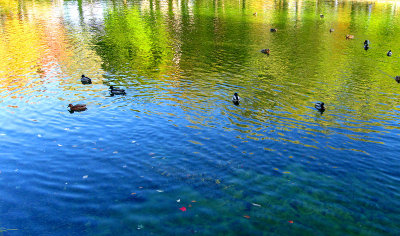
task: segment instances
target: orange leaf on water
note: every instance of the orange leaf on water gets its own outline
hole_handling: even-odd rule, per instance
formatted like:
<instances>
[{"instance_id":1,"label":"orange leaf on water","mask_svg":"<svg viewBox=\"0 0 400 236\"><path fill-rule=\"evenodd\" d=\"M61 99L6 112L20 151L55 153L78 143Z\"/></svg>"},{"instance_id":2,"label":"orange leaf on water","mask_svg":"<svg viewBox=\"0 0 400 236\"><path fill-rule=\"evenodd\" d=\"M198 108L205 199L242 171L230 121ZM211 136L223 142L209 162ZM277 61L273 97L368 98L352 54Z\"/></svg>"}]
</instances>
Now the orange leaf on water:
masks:
<instances>
[{"instance_id":1,"label":"orange leaf on water","mask_svg":"<svg viewBox=\"0 0 400 236\"><path fill-rule=\"evenodd\" d=\"M242 216L248 219L251 217L247 215Z\"/></svg>"},{"instance_id":2,"label":"orange leaf on water","mask_svg":"<svg viewBox=\"0 0 400 236\"><path fill-rule=\"evenodd\" d=\"M289 222L289 223L293 224L295 222L291 220L287 222Z\"/></svg>"}]
</instances>

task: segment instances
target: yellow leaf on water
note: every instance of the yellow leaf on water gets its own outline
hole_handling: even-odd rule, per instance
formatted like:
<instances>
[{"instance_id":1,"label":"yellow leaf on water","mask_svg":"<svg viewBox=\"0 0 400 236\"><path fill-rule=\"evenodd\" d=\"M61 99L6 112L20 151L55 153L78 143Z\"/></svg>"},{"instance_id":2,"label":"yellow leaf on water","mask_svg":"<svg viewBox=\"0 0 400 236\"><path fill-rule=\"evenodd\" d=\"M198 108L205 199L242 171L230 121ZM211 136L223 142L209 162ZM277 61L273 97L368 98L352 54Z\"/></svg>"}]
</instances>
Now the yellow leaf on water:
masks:
<instances>
[{"instance_id":1,"label":"yellow leaf on water","mask_svg":"<svg viewBox=\"0 0 400 236\"><path fill-rule=\"evenodd\" d=\"M291 172L286 171L282 173L286 174L289 174Z\"/></svg>"},{"instance_id":2,"label":"yellow leaf on water","mask_svg":"<svg viewBox=\"0 0 400 236\"><path fill-rule=\"evenodd\" d=\"M215 182L218 184L220 184L220 180L218 178Z\"/></svg>"}]
</instances>

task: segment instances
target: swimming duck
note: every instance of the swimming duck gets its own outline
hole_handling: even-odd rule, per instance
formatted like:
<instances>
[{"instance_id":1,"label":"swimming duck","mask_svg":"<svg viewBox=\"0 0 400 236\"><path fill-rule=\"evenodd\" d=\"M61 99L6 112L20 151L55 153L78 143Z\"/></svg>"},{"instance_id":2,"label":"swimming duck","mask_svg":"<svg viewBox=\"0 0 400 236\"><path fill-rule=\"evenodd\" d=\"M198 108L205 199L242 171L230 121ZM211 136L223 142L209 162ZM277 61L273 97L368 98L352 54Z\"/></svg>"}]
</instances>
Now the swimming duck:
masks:
<instances>
[{"instance_id":1,"label":"swimming duck","mask_svg":"<svg viewBox=\"0 0 400 236\"><path fill-rule=\"evenodd\" d=\"M387 53L387 56L392 56L392 53L390 49Z\"/></svg>"},{"instance_id":2,"label":"swimming duck","mask_svg":"<svg viewBox=\"0 0 400 236\"><path fill-rule=\"evenodd\" d=\"M334 29L332 28L329 30L331 34L333 31L334 33Z\"/></svg>"},{"instance_id":3,"label":"swimming duck","mask_svg":"<svg viewBox=\"0 0 400 236\"><path fill-rule=\"evenodd\" d=\"M271 27L270 32L277 32L277 29L276 28L272 28Z\"/></svg>"},{"instance_id":4,"label":"swimming duck","mask_svg":"<svg viewBox=\"0 0 400 236\"><path fill-rule=\"evenodd\" d=\"M400 83L400 76L396 76L395 78L396 82Z\"/></svg>"},{"instance_id":5,"label":"swimming duck","mask_svg":"<svg viewBox=\"0 0 400 236\"><path fill-rule=\"evenodd\" d=\"M322 114L325 110L325 107L323 102L318 102L315 104L315 108Z\"/></svg>"},{"instance_id":6,"label":"swimming duck","mask_svg":"<svg viewBox=\"0 0 400 236\"><path fill-rule=\"evenodd\" d=\"M354 39L354 35L346 35L346 39Z\"/></svg>"},{"instance_id":7,"label":"swimming duck","mask_svg":"<svg viewBox=\"0 0 400 236\"><path fill-rule=\"evenodd\" d=\"M268 55L270 54L270 49L262 49L261 52Z\"/></svg>"},{"instance_id":8,"label":"swimming duck","mask_svg":"<svg viewBox=\"0 0 400 236\"><path fill-rule=\"evenodd\" d=\"M116 88L115 88L112 86L110 86L110 89L109 87L111 94L116 95L125 95L126 93L124 89Z\"/></svg>"},{"instance_id":9,"label":"swimming duck","mask_svg":"<svg viewBox=\"0 0 400 236\"><path fill-rule=\"evenodd\" d=\"M90 78L85 76L86 75L82 75L81 78L82 85L83 84L92 84L92 82Z\"/></svg>"},{"instance_id":10,"label":"swimming duck","mask_svg":"<svg viewBox=\"0 0 400 236\"><path fill-rule=\"evenodd\" d=\"M235 92L232 98L232 102L236 105L239 105L240 101L240 96L239 98L238 93Z\"/></svg>"},{"instance_id":11,"label":"swimming duck","mask_svg":"<svg viewBox=\"0 0 400 236\"><path fill-rule=\"evenodd\" d=\"M369 44L370 44L369 40L365 40L364 43L364 49L367 50L369 49Z\"/></svg>"},{"instance_id":12,"label":"swimming duck","mask_svg":"<svg viewBox=\"0 0 400 236\"><path fill-rule=\"evenodd\" d=\"M71 112L77 111L78 112L87 110L86 105L84 104L78 104L74 105L70 104L68 106Z\"/></svg>"}]
</instances>

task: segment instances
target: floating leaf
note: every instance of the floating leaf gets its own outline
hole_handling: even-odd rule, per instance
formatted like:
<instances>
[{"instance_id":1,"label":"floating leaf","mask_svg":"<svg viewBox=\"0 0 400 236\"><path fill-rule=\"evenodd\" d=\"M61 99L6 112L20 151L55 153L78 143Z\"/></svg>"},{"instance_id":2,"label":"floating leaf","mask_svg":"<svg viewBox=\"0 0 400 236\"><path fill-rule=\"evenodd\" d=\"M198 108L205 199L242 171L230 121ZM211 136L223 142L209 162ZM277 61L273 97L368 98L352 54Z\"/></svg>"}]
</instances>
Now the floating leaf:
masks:
<instances>
[{"instance_id":1,"label":"floating leaf","mask_svg":"<svg viewBox=\"0 0 400 236\"><path fill-rule=\"evenodd\" d=\"M216 184L220 184L220 180L218 179L214 182L216 182Z\"/></svg>"},{"instance_id":2,"label":"floating leaf","mask_svg":"<svg viewBox=\"0 0 400 236\"><path fill-rule=\"evenodd\" d=\"M177 200L178 204L181 200L179 199Z\"/></svg>"},{"instance_id":3,"label":"floating leaf","mask_svg":"<svg viewBox=\"0 0 400 236\"><path fill-rule=\"evenodd\" d=\"M249 219L250 217L251 216L245 215L242 217Z\"/></svg>"},{"instance_id":4,"label":"floating leaf","mask_svg":"<svg viewBox=\"0 0 400 236\"><path fill-rule=\"evenodd\" d=\"M186 207L185 207L178 208L182 211L186 211L187 210Z\"/></svg>"},{"instance_id":5,"label":"floating leaf","mask_svg":"<svg viewBox=\"0 0 400 236\"><path fill-rule=\"evenodd\" d=\"M261 207L261 205L260 204L252 203L252 205L259 207Z\"/></svg>"},{"instance_id":6,"label":"floating leaf","mask_svg":"<svg viewBox=\"0 0 400 236\"><path fill-rule=\"evenodd\" d=\"M286 174L290 174L290 172L286 171L282 173Z\"/></svg>"},{"instance_id":7,"label":"floating leaf","mask_svg":"<svg viewBox=\"0 0 400 236\"><path fill-rule=\"evenodd\" d=\"M162 190L155 190L160 193L165 192Z\"/></svg>"},{"instance_id":8,"label":"floating leaf","mask_svg":"<svg viewBox=\"0 0 400 236\"><path fill-rule=\"evenodd\" d=\"M85 179L88 178L88 175L86 175L81 178Z\"/></svg>"},{"instance_id":9,"label":"floating leaf","mask_svg":"<svg viewBox=\"0 0 400 236\"><path fill-rule=\"evenodd\" d=\"M291 223L289 224L293 224L295 222L291 220L287 222Z\"/></svg>"},{"instance_id":10,"label":"floating leaf","mask_svg":"<svg viewBox=\"0 0 400 236\"><path fill-rule=\"evenodd\" d=\"M135 195L137 193L132 192L131 195Z\"/></svg>"},{"instance_id":11,"label":"floating leaf","mask_svg":"<svg viewBox=\"0 0 400 236\"><path fill-rule=\"evenodd\" d=\"M197 201L193 200L190 202L194 203Z\"/></svg>"}]
</instances>

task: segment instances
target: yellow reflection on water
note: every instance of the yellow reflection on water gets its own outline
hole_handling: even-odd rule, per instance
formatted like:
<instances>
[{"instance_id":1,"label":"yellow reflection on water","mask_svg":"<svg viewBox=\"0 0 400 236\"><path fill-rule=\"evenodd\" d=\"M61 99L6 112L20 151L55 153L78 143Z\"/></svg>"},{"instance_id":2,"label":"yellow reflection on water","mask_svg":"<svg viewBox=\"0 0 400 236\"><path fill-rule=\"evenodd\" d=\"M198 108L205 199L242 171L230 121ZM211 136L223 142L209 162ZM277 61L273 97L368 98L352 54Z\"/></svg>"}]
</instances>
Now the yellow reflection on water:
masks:
<instances>
[{"instance_id":1,"label":"yellow reflection on water","mask_svg":"<svg viewBox=\"0 0 400 236\"><path fill-rule=\"evenodd\" d=\"M77 34L73 37L70 36L63 19L63 1L44 2L28 1L12 1L0 0L0 13L2 21L0 23L0 89L10 91L23 89L25 93L32 93L26 89L33 87L39 84L57 82L62 78L61 83L80 83L80 74L87 72L93 75L92 71L102 75L100 59L89 46L83 33ZM92 81L95 83L102 83L101 79ZM67 89L74 89L71 86Z\"/></svg>"}]
</instances>

